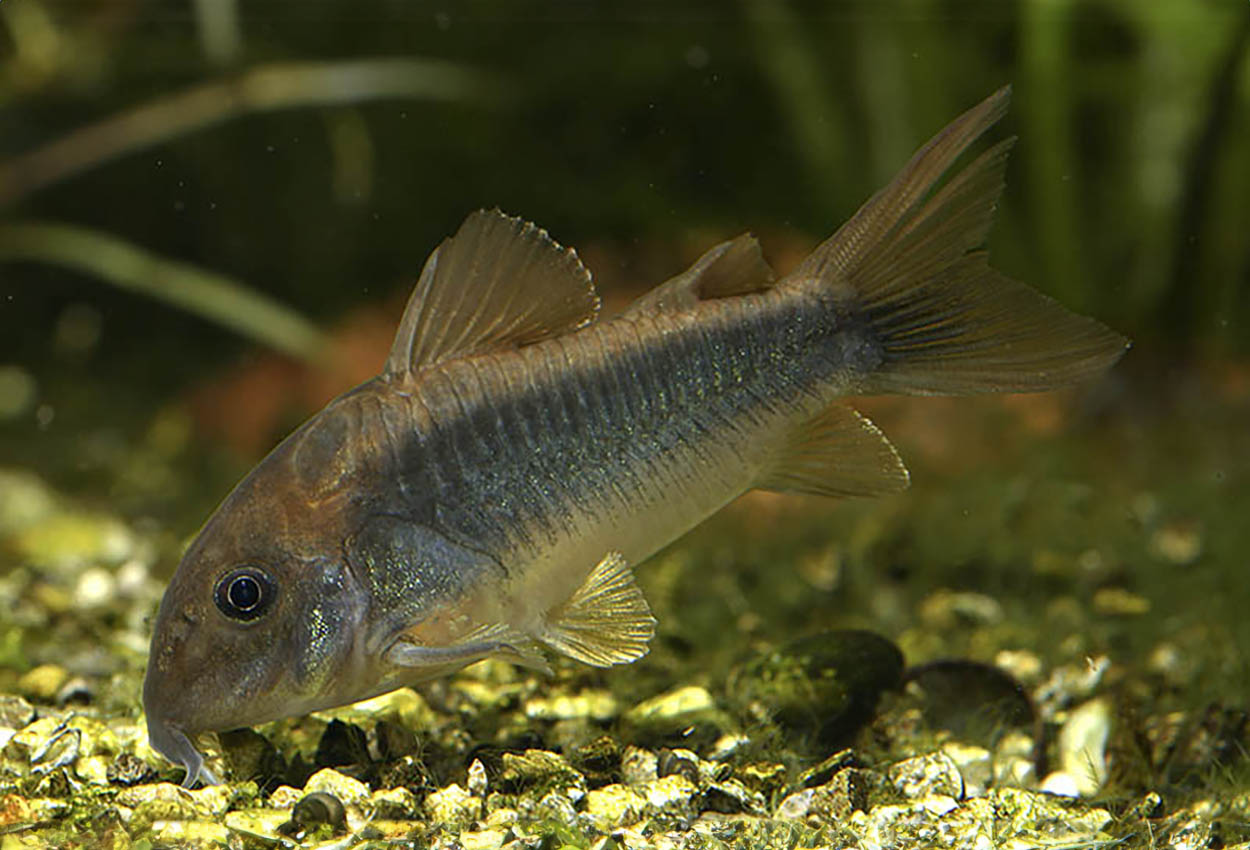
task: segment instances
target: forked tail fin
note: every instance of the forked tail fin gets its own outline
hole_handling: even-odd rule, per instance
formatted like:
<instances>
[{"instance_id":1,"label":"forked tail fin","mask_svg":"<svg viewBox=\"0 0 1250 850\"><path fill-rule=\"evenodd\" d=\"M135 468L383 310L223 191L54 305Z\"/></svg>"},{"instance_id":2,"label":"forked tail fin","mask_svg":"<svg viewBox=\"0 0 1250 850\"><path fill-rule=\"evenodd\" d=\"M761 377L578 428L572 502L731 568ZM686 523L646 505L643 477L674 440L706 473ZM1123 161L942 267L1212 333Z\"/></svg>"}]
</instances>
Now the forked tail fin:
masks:
<instances>
[{"instance_id":1,"label":"forked tail fin","mask_svg":"<svg viewBox=\"0 0 1250 850\"><path fill-rule=\"evenodd\" d=\"M872 330L882 354L881 368L866 376L863 392L923 394L958 394L1004 391L1026 392L1052 389L1094 376L1114 362L1127 347L1127 340L1094 320L1074 314L1047 297L990 269L982 246L1001 192L1010 139L993 146L934 193L933 187L957 157L1005 113L1011 92L1005 87L951 123L919 150L891 183L873 196L845 225L815 250L789 278L815 279L850 289L851 308Z\"/></svg>"}]
</instances>

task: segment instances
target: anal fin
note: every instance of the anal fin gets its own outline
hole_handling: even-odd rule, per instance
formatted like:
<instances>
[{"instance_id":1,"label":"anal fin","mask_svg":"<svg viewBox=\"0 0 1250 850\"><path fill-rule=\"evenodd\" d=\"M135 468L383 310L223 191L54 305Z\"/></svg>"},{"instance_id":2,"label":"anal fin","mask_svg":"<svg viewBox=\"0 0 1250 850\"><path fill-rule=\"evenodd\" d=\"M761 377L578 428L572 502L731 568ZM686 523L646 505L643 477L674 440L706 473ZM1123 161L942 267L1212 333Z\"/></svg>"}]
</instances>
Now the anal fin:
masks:
<instances>
[{"instance_id":1,"label":"anal fin","mask_svg":"<svg viewBox=\"0 0 1250 850\"><path fill-rule=\"evenodd\" d=\"M546 626L537 638L552 649L589 665L603 667L635 661L647 653L650 640L654 637L656 622L628 564L620 553L613 552L604 557L590 573L585 581L567 602L553 612Z\"/></svg>"},{"instance_id":2,"label":"anal fin","mask_svg":"<svg viewBox=\"0 0 1250 850\"><path fill-rule=\"evenodd\" d=\"M756 486L762 489L803 492L827 496L869 496L901 491L909 485L909 475L898 453L880 430L868 419L851 408L835 405L794 429L781 444L768 472Z\"/></svg>"}]
</instances>

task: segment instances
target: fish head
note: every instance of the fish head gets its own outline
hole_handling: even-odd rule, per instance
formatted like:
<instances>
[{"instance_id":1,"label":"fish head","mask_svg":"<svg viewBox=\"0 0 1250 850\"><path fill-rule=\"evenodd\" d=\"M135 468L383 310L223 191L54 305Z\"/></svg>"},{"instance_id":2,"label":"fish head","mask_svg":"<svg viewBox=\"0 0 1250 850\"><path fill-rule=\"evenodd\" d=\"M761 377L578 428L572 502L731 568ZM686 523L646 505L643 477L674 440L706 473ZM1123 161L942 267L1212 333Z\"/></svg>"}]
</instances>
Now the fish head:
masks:
<instances>
[{"instance_id":1,"label":"fish head","mask_svg":"<svg viewBox=\"0 0 1250 850\"><path fill-rule=\"evenodd\" d=\"M157 751L188 769L184 784L190 787L202 776L202 757L192 742L198 733L238 728L351 701L349 673L358 666L360 624L367 604L341 552L334 521L318 515L310 501L278 497L282 490L262 464L216 511L185 553L163 597L154 624L143 696L150 742Z\"/></svg>"}]
</instances>

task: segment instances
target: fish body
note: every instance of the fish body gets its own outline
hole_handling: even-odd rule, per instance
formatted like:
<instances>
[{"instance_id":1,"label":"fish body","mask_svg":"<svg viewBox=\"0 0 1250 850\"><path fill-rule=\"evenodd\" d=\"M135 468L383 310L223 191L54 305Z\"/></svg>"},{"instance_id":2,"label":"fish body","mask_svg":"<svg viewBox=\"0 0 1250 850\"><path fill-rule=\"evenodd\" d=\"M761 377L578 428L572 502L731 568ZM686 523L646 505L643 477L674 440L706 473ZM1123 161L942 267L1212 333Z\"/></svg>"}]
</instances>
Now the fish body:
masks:
<instances>
[{"instance_id":1,"label":"fish body","mask_svg":"<svg viewBox=\"0 0 1250 850\"><path fill-rule=\"evenodd\" d=\"M655 623L630 568L752 487L857 496L900 490L909 480L898 454L874 425L836 400L848 394L1034 391L1064 385L1101 372L1125 349L1123 338L991 270L980 252L1001 187L1008 142L993 147L936 191L932 187L960 153L1001 115L1008 99L1005 89L956 120L921 150L896 178L791 274L777 281L749 236L724 243L611 320L594 322L599 302L581 262L533 225L493 212L477 212L430 257L411 298L383 373L332 402L278 446L222 503L187 550L157 613L144 697L152 746L187 768L187 785L207 776L192 736L356 701L494 656L543 669L543 648L598 666L629 662L645 654Z\"/></svg>"}]
</instances>

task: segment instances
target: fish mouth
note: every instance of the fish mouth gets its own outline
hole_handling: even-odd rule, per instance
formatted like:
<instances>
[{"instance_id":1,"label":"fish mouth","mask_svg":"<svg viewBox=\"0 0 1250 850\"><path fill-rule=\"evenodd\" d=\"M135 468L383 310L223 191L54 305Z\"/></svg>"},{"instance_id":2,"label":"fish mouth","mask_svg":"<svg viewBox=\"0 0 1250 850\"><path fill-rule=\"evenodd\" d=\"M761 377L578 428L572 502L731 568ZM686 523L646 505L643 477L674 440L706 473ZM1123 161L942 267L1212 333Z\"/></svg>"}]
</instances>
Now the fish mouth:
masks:
<instances>
[{"instance_id":1,"label":"fish mouth","mask_svg":"<svg viewBox=\"0 0 1250 850\"><path fill-rule=\"evenodd\" d=\"M181 786L188 789L194 788L199 781L207 785L218 784L219 780L205 767L203 754L198 751L189 738L182 730L161 719L149 716L147 721L149 742L154 749L170 761L180 764L185 768L186 773Z\"/></svg>"}]
</instances>

